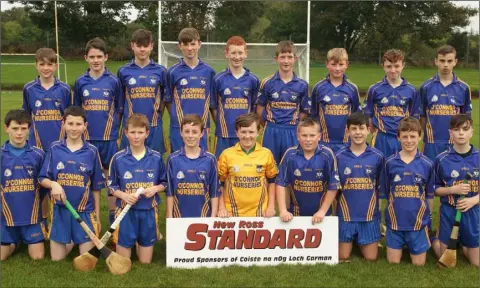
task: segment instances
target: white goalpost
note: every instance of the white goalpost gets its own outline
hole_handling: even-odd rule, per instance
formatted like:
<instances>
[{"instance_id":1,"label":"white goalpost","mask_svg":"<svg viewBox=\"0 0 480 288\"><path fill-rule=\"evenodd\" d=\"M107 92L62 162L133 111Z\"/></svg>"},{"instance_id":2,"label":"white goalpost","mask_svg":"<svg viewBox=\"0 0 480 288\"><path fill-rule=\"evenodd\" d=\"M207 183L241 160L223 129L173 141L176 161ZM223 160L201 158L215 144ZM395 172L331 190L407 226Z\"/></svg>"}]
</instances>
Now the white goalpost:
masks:
<instances>
[{"instance_id":1,"label":"white goalpost","mask_svg":"<svg viewBox=\"0 0 480 288\"><path fill-rule=\"evenodd\" d=\"M277 65L274 59L276 43L247 43L248 52L248 56L245 61L245 66L258 76L261 79L274 73L277 69ZM163 41L161 35L162 30L161 23L162 16L161 13L161 1L158 1L158 20L159 24L158 29L158 62L164 66L168 67L174 64L182 57L177 45L178 41ZM199 57L214 68L218 72L226 68L227 63L224 54L225 42L202 42L202 46L199 52ZM310 1L308 1L307 18L307 39L306 43L295 43L297 50L297 55L298 59L296 63L295 70L297 76L309 82L310 46Z\"/></svg>"}]
</instances>

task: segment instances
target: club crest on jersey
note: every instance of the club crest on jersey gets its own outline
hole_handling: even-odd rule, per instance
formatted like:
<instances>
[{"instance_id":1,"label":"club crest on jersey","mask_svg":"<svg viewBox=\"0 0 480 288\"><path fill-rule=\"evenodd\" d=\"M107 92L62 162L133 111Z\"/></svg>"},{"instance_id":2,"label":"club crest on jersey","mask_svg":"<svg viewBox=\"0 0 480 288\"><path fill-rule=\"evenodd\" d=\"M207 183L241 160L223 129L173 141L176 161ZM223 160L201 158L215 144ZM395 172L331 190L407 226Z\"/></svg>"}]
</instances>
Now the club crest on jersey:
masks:
<instances>
[{"instance_id":1,"label":"club crest on jersey","mask_svg":"<svg viewBox=\"0 0 480 288\"><path fill-rule=\"evenodd\" d=\"M55 102L55 106L58 107L60 106L61 102L57 100Z\"/></svg>"},{"instance_id":2,"label":"club crest on jersey","mask_svg":"<svg viewBox=\"0 0 480 288\"><path fill-rule=\"evenodd\" d=\"M42 102L40 100L36 100L35 105L35 107L41 107L42 106Z\"/></svg>"},{"instance_id":3,"label":"club crest on jersey","mask_svg":"<svg viewBox=\"0 0 480 288\"><path fill-rule=\"evenodd\" d=\"M331 100L331 98L327 95L322 99L326 102L330 102Z\"/></svg>"},{"instance_id":4,"label":"club crest on jersey","mask_svg":"<svg viewBox=\"0 0 480 288\"><path fill-rule=\"evenodd\" d=\"M224 95L231 95L231 90L228 88L227 87L224 91Z\"/></svg>"},{"instance_id":5,"label":"club crest on jersey","mask_svg":"<svg viewBox=\"0 0 480 288\"><path fill-rule=\"evenodd\" d=\"M297 169L294 171L294 175L300 177L301 175L301 173L299 169Z\"/></svg>"},{"instance_id":6,"label":"club crest on jersey","mask_svg":"<svg viewBox=\"0 0 480 288\"><path fill-rule=\"evenodd\" d=\"M348 97L344 97L344 101L345 103L349 102L349 98Z\"/></svg>"},{"instance_id":7,"label":"club crest on jersey","mask_svg":"<svg viewBox=\"0 0 480 288\"><path fill-rule=\"evenodd\" d=\"M109 97L109 91L104 91L103 94L104 97Z\"/></svg>"},{"instance_id":8,"label":"club crest on jersey","mask_svg":"<svg viewBox=\"0 0 480 288\"><path fill-rule=\"evenodd\" d=\"M184 179L185 177L184 173L181 171L180 170L177 174L177 179Z\"/></svg>"},{"instance_id":9,"label":"club crest on jersey","mask_svg":"<svg viewBox=\"0 0 480 288\"><path fill-rule=\"evenodd\" d=\"M206 81L202 79L201 82L200 80L201 85L205 86L206 85Z\"/></svg>"},{"instance_id":10,"label":"club crest on jersey","mask_svg":"<svg viewBox=\"0 0 480 288\"><path fill-rule=\"evenodd\" d=\"M33 173L33 169L29 169L28 167L27 172L31 177Z\"/></svg>"},{"instance_id":11,"label":"club crest on jersey","mask_svg":"<svg viewBox=\"0 0 480 288\"><path fill-rule=\"evenodd\" d=\"M436 95L434 95L431 100L431 102L437 102L438 100L438 96Z\"/></svg>"},{"instance_id":12,"label":"club crest on jersey","mask_svg":"<svg viewBox=\"0 0 480 288\"><path fill-rule=\"evenodd\" d=\"M88 90L86 88L83 92L83 96L86 97L88 97L90 95Z\"/></svg>"},{"instance_id":13,"label":"club crest on jersey","mask_svg":"<svg viewBox=\"0 0 480 288\"><path fill-rule=\"evenodd\" d=\"M294 100L296 100L297 96L298 95L291 95L291 99Z\"/></svg>"},{"instance_id":14,"label":"club crest on jersey","mask_svg":"<svg viewBox=\"0 0 480 288\"><path fill-rule=\"evenodd\" d=\"M372 169L370 168L366 168L366 174L371 174L372 173Z\"/></svg>"},{"instance_id":15,"label":"club crest on jersey","mask_svg":"<svg viewBox=\"0 0 480 288\"><path fill-rule=\"evenodd\" d=\"M199 171L199 175L200 179L205 179L205 172L203 171Z\"/></svg>"},{"instance_id":16,"label":"club crest on jersey","mask_svg":"<svg viewBox=\"0 0 480 288\"><path fill-rule=\"evenodd\" d=\"M6 177L10 177L12 174L11 170L10 169L6 169L4 172L4 176Z\"/></svg>"},{"instance_id":17,"label":"club crest on jersey","mask_svg":"<svg viewBox=\"0 0 480 288\"><path fill-rule=\"evenodd\" d=\"M397 173L394 178L394 182L398 182L401 181L401 178Z\"/></svg>"},{"instance_id":18,"label":"club crest on jersey","mask_svg":"<svg viewBox=\"0 0 480 288\"><path fill-rule=\"evenodd\" d=\"M480 175L479 170L480 169L473 169L474 171L473 170L474 177L479 177L479 173Z\"/></svg>"},{"instance_id":19,"label":"club crest on jersey","mask_svg":"<svg viewBox=\"0 0 480 288\"><path fill-rule=\"evenodd\" d=\"M262 165L256 165L256 172L261 173L263 169Z\"/></svg>"},{"instance_id":20,"label":"club crest on jersey","mask_svg":"<svg viewBox=\"0 0 480 288\"><path fill-rule=\"evenodd\" d=\"M130 78L128 83L131 85L135 85L136 83L136 82L135 78L131 77L133 78Z\"/></svg>"},{"instance_id":21,"label":"club crest on jersey","mask_svg":"<svg viewBox=\"0 0 480 288\"><path fill-rule=\"evenodd\" d=\"M86 168L84 164L80 164L80 168L79 166L81 172L85 172L86 170Z\"/></svg>"},{"instance_id":22,"label":"club crest on jersey","mask_svg":"<svg viewBox=\"0 0 480 288\"><path fill-rule=\"evenodd\" d=\"M344 174L346 175L350 175L351 173L351 169L348 167L347 166L344 170Z\"/></svg>"},{"instance_id":23,"label":"club crest on jersey","mask_svg":"<svg viewBox=\"0 0 480 288\"><path fill-rule=\"evenodd\" d=\"M459 177L459 172L455 170L452 170L451 175L449 175L453 178L455 178Z\"/></svg>"},{"instance_id":24,"label":"club crest on jersey","mask_svg":"<svg viewBox=\"0 0 480 288\"><path fill-rule=\"evenodd\" d=\"M156 83L156 79L155 78L151 78L153 79L150 79L151 84L155 84Z\"/></svg>"},{"instance_id":25,"label":"club crest on jersey","mask_svg":"<svg viewBox=\"0 0 480 288\"><path fill-rule=\"evenodd\" d=\"M240 170L239 166L235 165L233 167L233 171L235 172L239 172Z\"/></svg>"},{"instance_id":26,"label":"club crest on jersey","mask_svg":"<svg viewBox=\"0 0 480 288\"><path fill-rule=\"evenodd\" d=\"M451 98L450 101L452 104L455 104L456 102L454 98Z\"/></svg>"},{"instance_id":27,"label":"club crest on jersey","mask_svg":"<svg viewBox=\"0 0 480 288\"><path fill-rule=\"evenodd\" d=\"M124 173L124 174L123 178L126 179L132 179L133 176L132 176L131 172L127 171Z\"/></svg>"},{"instance_id":28,"label":"club crest on jersey","mask_svg":"<svg viewBox=\"0 0 480 288\"><path fill-rule=\"evenodd\" d=\"M279 94L276 92L275 91L272 95L272 98L276 99L279 98Z\"/></svg>"},{"instance_id":29,"label":"club crest on jersey","mask_svg":"<svg viewBox=\"0 0 480 288\"><path fill-rule=\"evenodd\" d=\"M417 183L421 183L422 182L422 178L421 175L416 174L415 177L415 182Z\"/></svg>"},{"instance_id":30,"label":"club crest on jersey","mask_svg":"<svg viewBox=\"0 0 480 288\"><path fill-rule=\"evenodd\" d=\"M64 165L61 161L57 163L56 169L58 170L62 170L66 167Z\"/></svg>"},{"instance_id":31,"label":"club crest on jersey","mask_svg":"<svg viewBox=\"0 0 480 288\"><path fill-rule=\"evenodd\" d=\"M187 85L188 83L188 82L184 77L182 80L181 78L180 85Z\"/></svg>"},{"instance_id":32,"label":"club crest on jersey","mask_svg":"<svg viewBox=\"0 0 480 288\"><path fill-rule=\"evenodd\" d=\"M317 173L316 171L316 176L317 178L321 178L323 174L322 172L318 171Z\"/></svg>"},{"instance_id":33,"label":"club crest on jersey","mask_svg":"<svg viewBox=\"0 0 480 288\"><path fill-rule=\"evenodd\" d=\"M244 96L248 96L249 94L249 90L244 90Z\"/></svg>"},{"instance_id":34,"label":"club crest on jersey","mask_svg":"<svg viewBox=\"0 0 480 288\"><path fill-rule=\"evenodd\" d=\"M401 99L400 102L401 105L405 105L406 101L403 99Z\"/></svg>"},{"instance_id":35,"label":"club crest on jersey","mask_svg":"<svg viewBox=\"0 0 480 288\"><path fill-rule=\"evenodd\" d=\"M388 98L384 97L383 97L380 102L383 104L387 104L388 102Z\"/></svg>"},{"instance_id":36,"label":"club crest on jersey","mask_svg":"<svg viewBox=\"0 0 480 288\"><path fill-rule=\"evenodd\" d=\"M147 175L148 178L151 179L154 177L154 173L152 172L148 172Z\"/></svg>"}]
</instances>

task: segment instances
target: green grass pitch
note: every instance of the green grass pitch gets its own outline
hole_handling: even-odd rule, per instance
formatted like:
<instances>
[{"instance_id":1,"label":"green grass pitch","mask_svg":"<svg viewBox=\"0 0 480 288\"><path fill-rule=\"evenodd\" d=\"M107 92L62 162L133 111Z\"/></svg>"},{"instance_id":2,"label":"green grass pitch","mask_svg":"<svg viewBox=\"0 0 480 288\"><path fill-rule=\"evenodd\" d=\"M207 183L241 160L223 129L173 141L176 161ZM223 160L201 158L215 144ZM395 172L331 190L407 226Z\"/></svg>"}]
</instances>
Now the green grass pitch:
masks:
<instances>
[{"instance_id":1,"label":"green grass pitch","mask_svg":"<svg viewBox=\"0 0 480 288\"><path fill-rule=\"evenodd\" d=\"M405 250L401 265L388 265L385 256L385 248L380 248L379 259L376 263L369 263L361 259L359 249L354 249L351 263L340 264L335 266L321 265L282 265L270 267L227 267L219 269L209 269L205 268L193 270L171 269L165 267L165 240L161 240L155 247L152 265L141 265L134 255L132 269L127 275L115 276L108 273L104 261L100 260L94 272L84 273L75 271L72 264L73 258L78 255L78 249L75 248L65 261L51 262L47 244L46 259L41 261L33 261L29 259L25 244L7 261L2 262L1 285L5 287L30 287L34 286L61 287L73 286L92 287L106 286L111 287L190 287L194 286L211 287L319 287L323 286L334 287L354 286L375 287L389 286L408 287L478 287L479 271L468 264L459 249L459 260L456 270L438 270L433 252L429 250L426 266L421 268L411 265L408 254ZM349 70L350 76L362 90L382 77L381 67L366 67L363 71L352 66ZM2 120L8 110L21 107L22 97L21 91L1 91L1 106ZM8 75L2 72L2 83L7 80L12 82L25 83L33 79L35 72L31 74L25 67ZM435 71L413 72L406 68L406 77L410 77L413 84L417 86L424 80L433 75ZM457 73L473 87L478 87L478 71L462 70ZM102 192L102 211L101 216L103 233L109 227L105 192ZM72 85L75 77L84 72L85 62L68 62L69 70L78 67L77 73L69 73ZM312 85L326 74L325 68L314 68L311 72ZM161 231L165 235L165 198L162 194L161 215ZM478 148L478 139L479 124L475 122L475 132L473 142ZM479 101L474 99L474 120L478 119ZM168 127L168 112L164 116L164 128ZM436 203L434 213L434 224L437 218L438 201ZM1 139L2 144L7 138L2 128ZM367 82L370 78L376 80ZM467 77L471 77L469 82Z\"/></svg>"}]
</instances>

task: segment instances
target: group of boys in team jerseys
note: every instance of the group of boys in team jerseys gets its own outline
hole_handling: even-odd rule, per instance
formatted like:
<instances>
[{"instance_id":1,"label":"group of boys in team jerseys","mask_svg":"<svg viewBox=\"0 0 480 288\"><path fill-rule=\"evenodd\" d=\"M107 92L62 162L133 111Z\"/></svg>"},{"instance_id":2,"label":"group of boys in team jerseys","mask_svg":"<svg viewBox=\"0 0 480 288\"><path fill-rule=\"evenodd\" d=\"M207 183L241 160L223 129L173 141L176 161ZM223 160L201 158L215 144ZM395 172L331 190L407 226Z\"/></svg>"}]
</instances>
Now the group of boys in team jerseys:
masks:
<instances>
[{"instance_id":1,"label":"group of boys in team jerseys","mask_svg":"<svg viewBox=\"0 0 480 288\"><path fill-rule=\"evenodd\" d=\"M64 206L63 201L67 198L86 224L98 234L100 230L100 190L107 187L110 223L128 203L133 206L114 233L116 252L129 258L134 246L140 263L151 263L154 245L162 236L158 227L159 193L166 192L167 217L271 217L276 215L275 199L281 221L289 221L295 216L311 216L313 224L322 222L325 216L339 216L339 254L341 260L348 260L355 240L366 260L376 260L381 233L381 216L378 199L387 199L385 209L387 261L399 264L404 246L408 247L413 264L425 265L427 251L431 246L438 257L446 249L457 208L463 212L459 241L469 262L477 266L479 261L478 194L479 163L477 150L469 143L473 133L471 90L452 71L457 61L455 49L450 46L439 47L435 62L439 72L421 86L419 92L401 76L405 63L403 53L392 48L383 55L384 79L370 87L362 107L357 86L347 79L348 55L341 47L328 51L326 64L329 74L315 85L310 96L307 83L292 72L297 55L292 41L280 41L276 48L277 72L261 81L243 65L248 53L245 41L238 35L228 39L225 51L229 67L218 73L197 57L201 42L197 29L185 28L179 33L178 46L184 57L168 69L149 59L154 45L151 32L141 29L132 34L131 48L135 57L114 75L104 66L108 56L105 43L97 37L86 44L85 55L90 68L76 80L72 96L68 85L57 80L53 75L57 65L55 51L45 48L37 50L36 64L40 77L24 86L23 110L12 110L5 116L5 127L10 139L1 147L2 184L1 260L7 259L22 242L28 245L32 259L44 258L44 239L50 239L51 260L64 260L74 245L79 245L80 255L94 246ZM431 239L433 196L440 196L439 223L435 240ZM214 155L209 153L210 113L216 126ZM162 118L166 106L170 116L169 141L165 141ZM424 130L423 154L417 147ZM146 188L142 197L134 194L139 187ZM256 141L263 125L262 144ZM53 208L41 204L49 197ZM370 131L374 134L370 145L366 142ZM170 152L165 166L161 155ZM45 219L48 209L50 221L47 229ZM120 150L116 143L121 133Z\"/></svg>"}]
</instances>

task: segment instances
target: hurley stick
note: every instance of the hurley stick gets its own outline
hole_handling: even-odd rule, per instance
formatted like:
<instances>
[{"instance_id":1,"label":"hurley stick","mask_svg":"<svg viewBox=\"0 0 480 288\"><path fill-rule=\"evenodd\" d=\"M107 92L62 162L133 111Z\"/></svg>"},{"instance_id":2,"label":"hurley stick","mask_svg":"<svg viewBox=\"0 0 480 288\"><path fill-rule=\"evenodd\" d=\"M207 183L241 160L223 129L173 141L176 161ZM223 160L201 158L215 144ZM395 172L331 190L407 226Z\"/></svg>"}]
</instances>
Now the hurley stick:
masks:
<instances>
[{"instance_id":1,"label":"hurley stick","mask_svg":"<svg viewBox=\"0 0 480 288\"><path fill-rule=\"evenodd\" d=\"M122 274L126 273L130 270L131 266L131 260L120 255L112 251L103 244L98 238L91 230L88 226L80 217L77 212L71 205L68 200L65 200L64 204L69 211L85 232L90 238L99 251L102 256L106 259L107 266L112 274Z\"/></svg>"},{"instance_id":2,"label":"hurley stick","mask_svg":"<svg viewBox=\"0 0 480 288\"><path fill-rule=\"evenodd\" d=\"M75 268L80 271L84 271L84 272L93 270L95 267L98 259L101 253L97 247L93 247L88 251L80 255L75 258L73 263ZM130 209L132 205L128 203L123 209L119 215L111 225L107 232L104 234L100 240L102 243L106 245L111 237L116 228L125 216ZM144 193L144 188L140 186L135 193L138 197Z\"/></svg>"},{"instance_id":3,"label":"hurley stick","mask_svg":"<svg viewBox=\"0 0 480 288\"><path fill-rule=\"evenodd\" d=\"M453 226L451 234L447 248L442 255L438 261L437 266L444 268L455 268L457 261L457 243L458 239L459 227L461 221L462 213L459 209L457 209L455 218L455 222ZM468 184L469 180L473 177L468 171L466 177L464 180L463 184ZM466 197L462 194L459 199L461 200Z\"/></svg>"}]
</instances>

